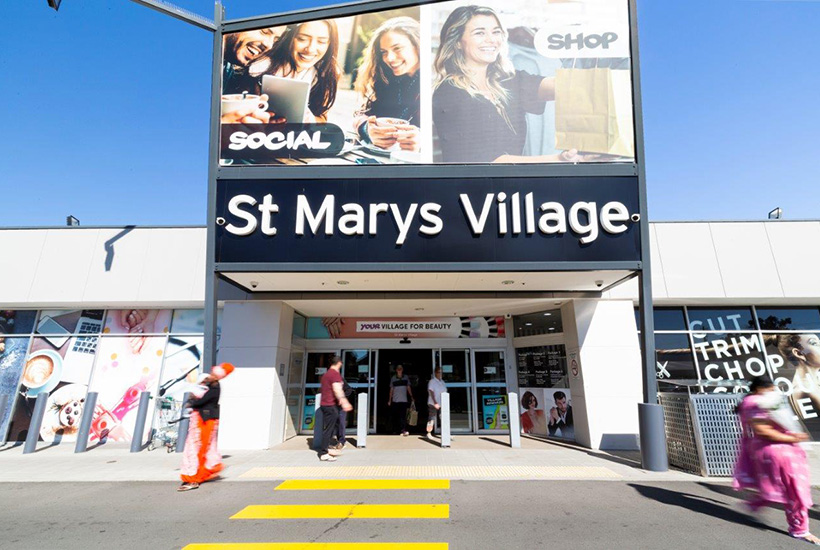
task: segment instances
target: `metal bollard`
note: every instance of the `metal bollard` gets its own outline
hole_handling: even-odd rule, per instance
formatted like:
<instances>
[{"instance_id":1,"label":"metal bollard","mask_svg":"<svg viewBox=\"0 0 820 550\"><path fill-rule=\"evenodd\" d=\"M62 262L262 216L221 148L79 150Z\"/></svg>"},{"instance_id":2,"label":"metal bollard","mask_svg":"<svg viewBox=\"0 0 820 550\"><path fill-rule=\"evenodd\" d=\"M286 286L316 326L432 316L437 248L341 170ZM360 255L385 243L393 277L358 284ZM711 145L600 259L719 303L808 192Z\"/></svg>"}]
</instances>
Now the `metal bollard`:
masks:
<instances>
[{"instance_id":1,"label":"metal bollard","mask_svg":"<svg viewBox=\"0 0 820 550\"><path fill-rule=\"evenodd\" d=\"M94 416L98 392L88 392L85 399L83 410L75 447L75 453L79 453L86 452L89 438L90 430Z\"/></svg>"},{"instance_id":2,"label":"metal bollard","mask_svg":"<svg viewBox=\"0 0 820 550\"><path fill-rule=\"evenodd\" d=\"M441 395L441 448L449 448L451 445L450 422L450 400L449 393L443 392Z\"/></svg>"},{"instance_id":3,"label":"metal bollard","mask_svg":"<svg viewBox=\"0 0 820 550\"><path fill-rule=\"evenodd\" d=\"M175 451L180 454L184 449L189 427L189 418L182 418L178 423L177 442ZM191 394L187 392L183 396L183 404L181 414L184 414L184 410Z\"/></svg>"},{"instance_id":4,"label":"metal bollard","mask_svg":"<svg viewBox=\"0 0 820 550\"><path fill-rule=\"evenodd\" d=\"M649 471L662 472L668 471L668 459L664 418L662 406L657 404L639 403L638 405L642 468Z\"/></svg>"},{"instance_id":5,"label":"metal bollard","mask_svg":"<svg viewBox=\"0 0 820 550\"><path fill-rule=\"evenodd\" d=\"M0 397L0 423L1 425L9 400L9 395L3 393ZM7 428L0 433L0 445L5 445L6 441L8 429L8 425ZM9 419L10 421L10 414Z\"/></svg>"},{"instance_id":6,"label":"metal bollard","mask_svg":"<svg viewBox=\"0 0 820 550\"><path fill-rule=\"evenodd\" d=\"M136 421L131 443L130 452L134 453L138 452L142 449L144 436L146 419L149 409L151 396L149 391L143 391L140 395L140 399L138 408Z\"/></svg>"},{"instance_id":7,"label":"metal bollard","mask_svg":"<svg viewBox=\"0 0 820 550\"><path fill-rule=\"evenodd\" d=\"M517 406L518 400L518 395L514 392L510 392L508 395L508 411L510 435L510 446L513 448L521 448L521 441L520 418L518 414L512 414L513 408Z\"/></svg>"},{"instance_id":8,"label":"metal bollard","mask_svg":"<svg viewBox=\"0 0 820 550\"><path fill-rule=\"evenodd\" d=\"M35 452L39 436L39 434L43 420L49 394L46 392L38 394L29 426L27 435L24 447L23 454L29 454Z\"/></svg>"},{"instance_id":9,"label":"metal bollard","mask_svg":"<svg viewBox=\"0 0 820 550\"><path fill-rule=\"evenodd\" d=\"M357 448L366 448L366 439L369 427L368 418L369 420L368 407L369 403L368 398L368 393L359 393L357 400Z\"/></svg>"}]
</instances>

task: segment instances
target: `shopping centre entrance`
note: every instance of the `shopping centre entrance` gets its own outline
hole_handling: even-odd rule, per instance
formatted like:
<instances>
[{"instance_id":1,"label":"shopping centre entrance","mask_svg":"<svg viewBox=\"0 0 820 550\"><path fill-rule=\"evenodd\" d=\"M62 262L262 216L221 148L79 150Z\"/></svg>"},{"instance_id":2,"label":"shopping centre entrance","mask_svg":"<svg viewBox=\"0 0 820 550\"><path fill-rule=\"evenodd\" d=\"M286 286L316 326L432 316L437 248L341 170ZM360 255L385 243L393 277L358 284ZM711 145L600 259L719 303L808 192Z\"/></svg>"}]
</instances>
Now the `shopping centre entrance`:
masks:
<instances>
[{"instance_id":1,"label":"shopping centre entrance","mask_svg":"<svg viewBox=\"0 0 820 550\"><path fill-rule=\"evenodd\" d=\"M451 349L411 346L390 347L379 349L354 349L295 352L291 366L291 376L298 370L303 352L306 357L300 415L300 433L312 433L316 394L319 390L321 377L326 371L333 355L340 355L343 360L342 376L357 394L366 394L370 409L368 432L382 435L399 434L398 420L389 405L390 382L400 364L403 368L404 376L408 379L410 391L415 400L418 418L415 426L406 426L410 434L424 434L427 418L427 385L437 367L441 367L443 379L450 395L452 433L487 433L502 432L507 429L508 413L507 407L498 407L498 398L506 399L507 387L505 352L502 344L496 344L493 349L462 348ZM359 398L355 396L351 401L355 410L346 415L346 428L351 435L357 430ZM296 380L290 379L289 391L295 390ZM292 406L291 414L296 412Z\"/></svg>"}]
</instances>

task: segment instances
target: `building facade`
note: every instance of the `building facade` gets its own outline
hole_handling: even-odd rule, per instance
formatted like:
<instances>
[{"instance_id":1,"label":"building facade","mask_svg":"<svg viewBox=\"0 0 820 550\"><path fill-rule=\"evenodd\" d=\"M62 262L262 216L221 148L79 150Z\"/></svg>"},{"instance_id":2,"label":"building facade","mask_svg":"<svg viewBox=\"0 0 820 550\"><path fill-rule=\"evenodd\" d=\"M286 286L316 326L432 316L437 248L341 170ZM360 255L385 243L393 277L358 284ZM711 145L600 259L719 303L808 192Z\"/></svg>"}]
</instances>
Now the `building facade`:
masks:
<instances>
[{"instance_id":1,"label":"building facade","mask_svg":"<svg viewBox=\"0 0 820 550\"><path fill-rule=\"evenodd\" d=\"M314 396L330 355L343 356L345 378L357 392L369 395L369 432L380 434L396 431L387 402L389 381L402 364L424 417L427 382L439 366L450 393L454 433L506 433L510 415L520 415L523 430L530 435L568 439L588 448L636 449L642 387L636 279L618 272L362 273L337 272L241 274L219 280L218 360L236 364L236 372L223 383L220 443L224 448L265 449L313 429ZM137 394L149 390L160 401L180 399L184 384L195 380L203 356L206 230L199 227L7 229L0 231L0 245L5 257L0 275L0 393L11 396L0 414L0 428L11 439L25 438L35 396L48 391L49 405L40 435L44 441L71 441L87 390L99 393L92 436L127 441L132 437ZM707 391L737 391L731 384L768 372L788 394L798 415L814 435L816 372L812 352L820 327L820 292L809 248L820 234L820 222L757 222L654 223L650 227L658 379L661 391L679 391L686 383ZM348 429L356 429L357 414L348 415ZM508 403L507 392L517 392L519 403Z\"/></svg>"}]
</instances>

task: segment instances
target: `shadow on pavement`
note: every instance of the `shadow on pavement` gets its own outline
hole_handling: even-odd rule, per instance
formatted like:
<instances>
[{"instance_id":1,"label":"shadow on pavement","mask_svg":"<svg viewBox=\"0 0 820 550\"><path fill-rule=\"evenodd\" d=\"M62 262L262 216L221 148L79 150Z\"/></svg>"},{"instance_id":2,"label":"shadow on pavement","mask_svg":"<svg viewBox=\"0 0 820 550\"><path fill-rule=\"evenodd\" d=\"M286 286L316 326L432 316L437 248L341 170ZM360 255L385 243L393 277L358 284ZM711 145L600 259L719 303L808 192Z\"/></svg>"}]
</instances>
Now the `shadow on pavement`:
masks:
<instances>
[{"instance_id":1,"label":"shadow on pavement","mask_svg":"<svg viewBox=\"0 0 820 550\"><path fill-rule=\"evenodd\" d=\"M510 448L510 446L508 442L498 441L498 440L487 437L480 437L477 439L481 440L496 444L505 447Z\"/></svg>"},{"instance_id":2,"label":"shadow on pavement","mask_svg":"<svg viewBox=\"0 0 820 550\"><path fill-rule=\"evenodd\" d=\"M704 488L719 494L735 498L744 498L751 493L747 491L737 491L732 487L728 485L712 483L701 482L697 484ZM816 510L813 508L809 508L809 518L816 520L820 520L820 511ZM768 507L783 511L784 509L783 504L773 504Z\"/></svg>"},{"instance_id":3,"label":"shadow on pavement","mask_svg":"<svg viewBox=\"0 0 820 550\"><path fill-rule=\"evenodd\" d=\"M733 509L718 501L705 497L658 487L631 483L627 485L638 491L641 496L661 503L686 509L704 515L740 525L787 535L787 531L773 527L758 521L746 514Z\"/></svg>"}]
</instances>

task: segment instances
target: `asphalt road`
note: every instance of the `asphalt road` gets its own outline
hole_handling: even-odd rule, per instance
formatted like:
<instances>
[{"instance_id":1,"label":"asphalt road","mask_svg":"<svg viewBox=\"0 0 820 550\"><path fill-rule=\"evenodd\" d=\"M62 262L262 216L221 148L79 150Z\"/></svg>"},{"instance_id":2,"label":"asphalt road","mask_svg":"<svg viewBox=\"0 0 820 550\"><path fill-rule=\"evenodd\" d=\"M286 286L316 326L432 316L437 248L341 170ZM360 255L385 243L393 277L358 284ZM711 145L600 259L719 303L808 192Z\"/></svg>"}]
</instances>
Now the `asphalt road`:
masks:
<instances>
[{"instance_id":1,"label":"asphalt road","mask_svg":"<svg viewBox=\"0 0 820 550\"><path fill-rule=\"evenodd\" d=\"M452 550L532 548L578 549L695 548L808 548L808 544L788 538L783 511L773 509L763 512L759 525L741 510L740 501L728 486L709 482L646 483L611 481L453 481L449 490L353 491L273 491L279 482L216 482L189 493L176 493L174 485L152 482L110 483L0 483L0 549L179 549L190 543L245 542L447 542ZM449 519L228 519L233 515L252 504L359 504L450 504ZM812 511L812 528L820 534L820 512Z\"/></svg>"}]
</instances>

